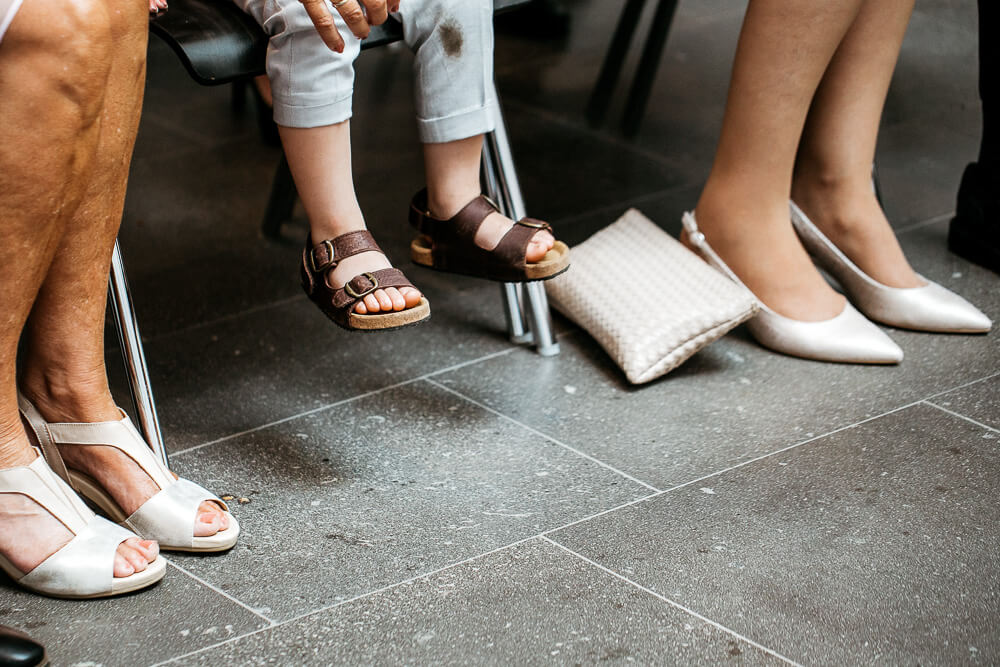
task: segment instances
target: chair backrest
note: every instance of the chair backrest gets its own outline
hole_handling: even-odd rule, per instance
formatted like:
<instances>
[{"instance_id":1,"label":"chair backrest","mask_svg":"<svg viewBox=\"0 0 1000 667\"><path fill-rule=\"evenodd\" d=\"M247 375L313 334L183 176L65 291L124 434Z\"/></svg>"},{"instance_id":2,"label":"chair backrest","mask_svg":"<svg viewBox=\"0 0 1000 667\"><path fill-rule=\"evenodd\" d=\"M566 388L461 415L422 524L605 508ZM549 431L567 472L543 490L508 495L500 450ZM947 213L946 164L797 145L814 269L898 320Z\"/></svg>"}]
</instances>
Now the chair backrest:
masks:
<instances>
[{"instance_id":1,"label":"chair backrest","mask_svg":"<svg viewBox=\"0 0 1000 667\"><path fill-rule=\"evenodd\" d=\"M263 74L268 37L252 18L228 0L171 0L169 9L151 16L150 29L174 50L191 76L199 83L205 85L218 85ZM363 50L402 40L403 36L402 27L397 21L391 20L380 26L376 26L362 45ZM496 13L527 4L532 0L494 0Z\"/></svg>"}]
</instances>

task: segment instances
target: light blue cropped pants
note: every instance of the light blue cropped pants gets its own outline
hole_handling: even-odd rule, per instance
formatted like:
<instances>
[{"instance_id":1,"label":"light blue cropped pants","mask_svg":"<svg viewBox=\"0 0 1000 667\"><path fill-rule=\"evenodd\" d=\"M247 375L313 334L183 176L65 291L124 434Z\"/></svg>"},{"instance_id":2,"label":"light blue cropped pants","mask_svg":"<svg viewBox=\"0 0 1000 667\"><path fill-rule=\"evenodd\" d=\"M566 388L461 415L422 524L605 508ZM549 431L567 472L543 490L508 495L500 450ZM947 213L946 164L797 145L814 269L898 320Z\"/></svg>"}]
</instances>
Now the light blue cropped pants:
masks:
<instances>
[{"instance_id":1,"label":"light blue cropped pants","mask_svg":"<svg viewBox=\"0 0 1000 667\"><path fill-rule=\"evenodd\" d=\"M493 0L402 0L398 12L392 16L402 22L405 42L415 54L415 102L420 140L425 143L449 142L492 131L497 117L498 107L493 81ZM275 121L281 126L307 128L336 124L351 118L354 81L354 61L360 53L361 41L352 35L336 10L330 9L346 45L342 54L331 51L319 37L302 4L297 0L234 0L238 6L251 15L270 36L267 54L267 71L272 87Z\"/></svg>"}]
</instances>

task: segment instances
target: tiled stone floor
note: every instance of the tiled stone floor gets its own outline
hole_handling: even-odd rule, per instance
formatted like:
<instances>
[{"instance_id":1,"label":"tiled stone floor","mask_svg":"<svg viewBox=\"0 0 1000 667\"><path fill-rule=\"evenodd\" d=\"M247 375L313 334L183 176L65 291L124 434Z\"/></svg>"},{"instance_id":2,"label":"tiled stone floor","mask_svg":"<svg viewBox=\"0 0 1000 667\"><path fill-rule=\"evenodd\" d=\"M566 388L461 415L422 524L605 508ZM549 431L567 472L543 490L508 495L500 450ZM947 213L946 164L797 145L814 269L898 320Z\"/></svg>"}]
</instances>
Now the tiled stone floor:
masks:
<instances>
[{"instance_id":1,"label":"tiled stone floor","mask_svg":"<svg viewBox=\"0 0 1000 667\"><path fill-rule=\"evenodd\" d=\"M1000 342L996 334L969 337L890 332L908 356L896 369L827 365L768 354L737 330L658 383L632 389L594 342L562 320L562 355L548 360L506 343L496 287L410 269L433 303L434 319L424 327L373 337L350 336L329 324L299 293L296 271L302 221L286 226L286 242L265 241L257 230L278 152L260 143L251 114L233 116L227 88L203 89L190 82L169 51L153 41L145 113L132 178L122 239L173 466L212 489L251 500L235 507L246 534L231 554L215 557L175 556L164 584L126 599L81 603L37 598L0 583L0 622L24 628L47 643L56 665L635 662L641 663L990 664L1000 663L1000 463ZM551 219L565 238L576 243L635 205L671 232L696 197L714 149L743 2L721 0L682 2L642 129L633 140L615 130L619 99L606 128L588 128L582 114L621 3L576 0L568 40L529 40L506 31L498 37L498 78L526 199L534 215ZM974 3L919 0L885 114L878 160L888 212L915 267L1000 317L1000 278L947 253L944 240L961 169L974 157L978 138ZM366 54L359 64L355 136L358 188L371 226L392 257L404 260L409 236L402 213L422 174L412 126L407 53L391 49Z\"/></svg>"}]
</instances>

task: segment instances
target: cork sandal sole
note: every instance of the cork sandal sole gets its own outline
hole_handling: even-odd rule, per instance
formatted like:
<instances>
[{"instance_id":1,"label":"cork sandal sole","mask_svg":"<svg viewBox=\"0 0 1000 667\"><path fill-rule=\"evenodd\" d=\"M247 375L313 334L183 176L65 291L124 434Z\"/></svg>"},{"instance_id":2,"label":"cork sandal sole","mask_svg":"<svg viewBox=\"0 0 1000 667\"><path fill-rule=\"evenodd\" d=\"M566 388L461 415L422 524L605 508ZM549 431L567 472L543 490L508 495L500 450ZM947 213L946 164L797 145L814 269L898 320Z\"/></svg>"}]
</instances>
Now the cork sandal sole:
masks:
<instances>
[{"instance_id":1,"label":"cork sandal sole","mask_svg":"<svg viewBox=\"0 0 1000 667\"><path fill-rule=\"evenodd\" d=\"M569 247L561 241L556 240L553 246L539 262L525 264L522 281L544 281L558 276L569 268L570 260ZM448 273L452 273L502 282L511 282L509 276L503 277L498 277L491 274L488 269L476 272L470 271L457 271L439 268L434 263L432 242L426 236L419 236L411 242L411 259L418 265Z\"/></svg>"}]
</instances>

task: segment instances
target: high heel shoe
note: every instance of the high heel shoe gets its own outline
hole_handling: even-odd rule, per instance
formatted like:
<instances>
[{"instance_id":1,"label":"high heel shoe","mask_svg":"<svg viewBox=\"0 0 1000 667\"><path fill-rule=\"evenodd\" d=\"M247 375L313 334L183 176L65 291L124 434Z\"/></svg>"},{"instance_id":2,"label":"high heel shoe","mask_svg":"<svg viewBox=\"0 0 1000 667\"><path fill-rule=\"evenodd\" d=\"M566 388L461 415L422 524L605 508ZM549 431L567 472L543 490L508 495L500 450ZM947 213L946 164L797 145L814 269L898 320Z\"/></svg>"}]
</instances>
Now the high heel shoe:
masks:
<instances>
[{"instance_id":1,"label":"high heel shoe","mask_svg":"<svg viewBox=\"0 0 1000 667\"><path fill-rule=\"evenodd\" d=\"M123 411L121 420L95 423L48 423L24 396L19 395L19 409L31 427L53 469L66 476L69 485L114 521L134 531L145 539L158 540L161 550L193 552L224 552L236 544L240 531L239 523L228 511L228 506L218 497L191 481L175 478L165 466L158 460ZM160 490L129 516L98 481L79 471L67 469L61 460L57 446L108 446L119 450L143 470ZM214 501L226 512L230 527L211 536L195 537L194 532L199 507L203 501ZM51 463L58 456L58 462Z\"/></svg>"},{"instance_id":2,"label":"high heel shoe","mask_svg":"<svg viewBox=\"0 0 1000 667\"><path fill-rule=\"evenodd\" d=\"M748 330L760 344L778 352L807 359L845 363L896 364L903 360L903 352L887 335L846 302L842 313L831 319L820 321L801 321L786 317L772 310L758 299L759 313L747 322ZM682 221L689 243L695 247L707 262L739 285L746 287L713 250L698 228L694 214L690 212L684 214Z\"/></svg>"},{"instance_id":3,"label":"high heel shoe","mask_svg":"<svg viewBox=\"0 0 1000 667\"><path fill-rule=\"evenodd\" d=\"M28 497L49 513L75 535L69 542L27 573L22 572L5 556L0 553L0 567L20 585L31 591L58 598L85 599L118 595L148 587L163 578L166 566L164 557L156 557L144 570L125 577L113 577L113 567L116 550L121 543L137 536L133 532L95 515L39 455L30 465L0 470L0 494L20 494Z\"/></svg>"},{"instance_id":4,"label":"high heel shoe","mask_svg":"<svg viewBox=\"0 0 1000 667\"><path fill-rule=\"evenodd\" d=\"M921 287L905 288L891 287L878 282L865 273L825 236L794 202L790 202L792 223L804 246L819 266L836 279L853 303L868 317L879 322L901 328L940 333L987 333L993 324L988 317L965 299L941 286L920 276L927 284Z\"/></svg>"}]
</instances>

